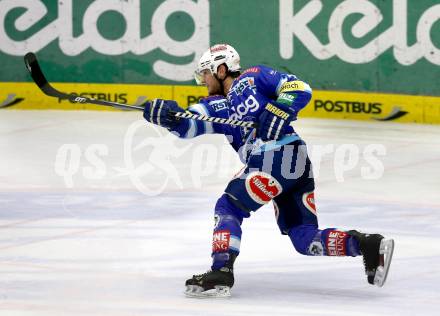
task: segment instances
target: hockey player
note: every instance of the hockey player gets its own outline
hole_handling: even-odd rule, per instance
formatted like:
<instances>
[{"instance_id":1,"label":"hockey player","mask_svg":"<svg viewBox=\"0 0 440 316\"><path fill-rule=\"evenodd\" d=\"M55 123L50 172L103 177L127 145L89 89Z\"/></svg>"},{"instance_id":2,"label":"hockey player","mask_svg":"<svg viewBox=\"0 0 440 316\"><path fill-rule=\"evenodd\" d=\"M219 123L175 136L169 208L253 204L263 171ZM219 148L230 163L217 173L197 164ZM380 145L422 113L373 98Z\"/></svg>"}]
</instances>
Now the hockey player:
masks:
<instances>
[{"instance_id":1,"label":"hockey player","mask_svg":"<svg viewBox=\"0 0 440 316\"><path fill-rule=\"evenodd\" d=\"M334 228L319 229L314 199L314 182L311 164L306 152L305 145L292 126L298 114L310 101L312 92L308 84L291 74L286 74L265 66L255 66L241 72L239 55L233 47L225 44L212 46L201 58L196 73L196 81L207 86L210 96L189 107L189 112L215 117L258 122L258 128L252 129L193 120L177 119L169 114L170 111L184 112L175 101L157 99L146 105L144 116L147 121L165 127L185 139L208 133L218 133L227 135L232 146L238 153L245 166L242 172L231 180L216 204L214 211L215 225L213 234L212 265L208 272L194 276L186 281L186 295L191 296L209 296L224 297L230 295L230 288L234 285L233 265L240 251L241 227L243 220L266 203L272 201L281 233L288 236L299 253L310 256L362 256L368 283L381 286L385 283L395 242L378 234L364 234L355 230L345 231Z\"/></svg>"}]
</instances>

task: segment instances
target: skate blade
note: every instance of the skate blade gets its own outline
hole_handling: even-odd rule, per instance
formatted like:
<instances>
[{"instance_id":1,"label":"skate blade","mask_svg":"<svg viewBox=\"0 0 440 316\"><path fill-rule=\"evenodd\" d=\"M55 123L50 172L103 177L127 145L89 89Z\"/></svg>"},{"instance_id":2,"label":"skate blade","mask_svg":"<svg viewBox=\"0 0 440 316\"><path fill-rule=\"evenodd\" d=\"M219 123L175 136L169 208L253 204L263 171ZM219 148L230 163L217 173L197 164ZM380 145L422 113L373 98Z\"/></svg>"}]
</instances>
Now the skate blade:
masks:
<instances>
[{"instance_id":1,"label":"skate blade","mask_svg":"<svg viewBox=\"0 0 440 316\"><path fill-rule=\"evenodd\" d=\"M210 290L204 291L202 287L195 285L187 285L184 293L187 297L198 298L228 298L231 296L230 287L226 286L215 286L215 288Z\"/></svg>"},{"instance_id":2,"label":"skate blade","mask_svg":"<svg viewBox=\"0 0 440 316\"><path fill-rule=\"evenodd\" d=\"M394 248L394 239L382 239L380 246L379 253L381 256L381 264L376 270L374 280L374 284L379 287L381 287L385 284L388 274L393 254Z\"/></svg>"}]
</instances>

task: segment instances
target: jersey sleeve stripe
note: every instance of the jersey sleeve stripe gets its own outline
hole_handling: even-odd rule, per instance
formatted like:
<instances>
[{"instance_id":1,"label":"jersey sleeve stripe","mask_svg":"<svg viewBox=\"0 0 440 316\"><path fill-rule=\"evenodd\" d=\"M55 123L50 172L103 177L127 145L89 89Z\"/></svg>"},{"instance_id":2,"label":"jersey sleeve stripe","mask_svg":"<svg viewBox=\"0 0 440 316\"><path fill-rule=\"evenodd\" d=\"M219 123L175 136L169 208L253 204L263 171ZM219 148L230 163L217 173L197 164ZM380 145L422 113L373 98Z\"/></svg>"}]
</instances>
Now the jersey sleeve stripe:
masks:
<instances>
[{"instance_id":1,"label":"jersey sleeve stripe","mask_svg":"<svg viewBox=\"0 0 440 316\"><path fill-rule=\"evenodd\" d=\"M196 136L197 136L197 125L195 121L193 120L189 120L189 123L190 125L188 130L184 137L185 138L192 138Z\"/></svg>"},{"instance_id":2,"label":"jersey sleeve stripe","mask_svg":"<svg viewBox=\"0 0 440 316\"><path fill-rule=\"evenodd\" d=\"M278 129L277 127L276 133L274 137L274 139L278 139L280 131L281 131L282 123L283 125L284 121L282 118L279 124L278 125Z\"/></svg>"},{"instance_id":3,"label":"jersey sleeve stripe","mask_svg":"<svg viewBox=\"0 0 440 316\"><path fill-rule=\"evenodd\" d=\"M267 138L270 138L271 133L275 123L277 119L277 118L278 117L274 116L269 127L267 134Z\"/></svg>"},{"instance_id":4,"label":"jersey sleeve stripe","mask_svg":"<svg viewBox=\"0 0 440 316\"><path fill-rule=\"evenodd\" d=\"M197 113L198 114L203 115L208 117L210 116L208 111L204 105L199 103L191 106L190 106L189 110ZM210 134L214 133L214 131L212 123L208 122L203 122L204 127L205 129L205 133Z\"/></svg>"},{"instance_id":5,"label":"jersey sleeve stripe","mask_svg":"<svg viewBox=\"0 0 440 316\"><path fill-rule=\"evenodd\" d=\"M164 103L164 101L162 101L159 107L158 112L158 116L157 120L159 127L161 124L160 116L161 118L161 113Z\"/></svg>"}]
</instances>

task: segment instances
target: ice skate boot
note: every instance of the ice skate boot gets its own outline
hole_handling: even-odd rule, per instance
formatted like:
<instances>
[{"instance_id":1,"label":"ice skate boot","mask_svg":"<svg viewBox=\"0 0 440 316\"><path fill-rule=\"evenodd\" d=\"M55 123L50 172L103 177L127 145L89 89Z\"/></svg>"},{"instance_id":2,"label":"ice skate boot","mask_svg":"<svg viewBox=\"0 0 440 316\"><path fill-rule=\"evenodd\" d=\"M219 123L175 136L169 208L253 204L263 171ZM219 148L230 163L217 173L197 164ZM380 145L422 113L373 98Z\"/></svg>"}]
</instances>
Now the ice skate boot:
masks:
<instances>
[{"instance_id":1,"label":"ice skate boot","mask_svg":"<svg viewBox=\"0 0 440 316\"><path fill-rule=\"evenodd\" d=\"M363 256L363 260L366 274L369 283L381 287L383 286L387 278L392 258L394 247L394 240L385 238L379 234L367 234L361 233L355 230L353 230L346 232L355 238L359 243L360 252Z\"/></svg>"},{"instance_id":2,"label":"ice skate boot","mask_svg":"<svg viewBox=\"0 0 440 316\"><path fill-rule=\"evenodd\" d=\"M198 297L202 298L209 297L218 297L223 298L231 296L230 290L234 283L233 269L228 267L223 267L219 270L211 270L203 274L195 275L185 283L186 287L185 295L192 297Z\"/></svg>"}]
</instances>

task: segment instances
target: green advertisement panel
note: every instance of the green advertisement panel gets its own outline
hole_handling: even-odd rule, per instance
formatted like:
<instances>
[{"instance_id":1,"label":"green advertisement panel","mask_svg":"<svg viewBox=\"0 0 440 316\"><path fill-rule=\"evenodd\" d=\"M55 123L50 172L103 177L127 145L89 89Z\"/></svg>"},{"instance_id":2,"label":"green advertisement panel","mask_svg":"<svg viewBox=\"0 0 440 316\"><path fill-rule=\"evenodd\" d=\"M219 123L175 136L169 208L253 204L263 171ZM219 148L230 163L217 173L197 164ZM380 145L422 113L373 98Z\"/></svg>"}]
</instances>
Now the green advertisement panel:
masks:
<instances>
[{"instance_id":1,"label":"green advertisement panel","mask_svg":"<svg viewBox=\"0 0 440 316\"><path fill-rule=\"evenodd\" d=\"M199 57L210 45L225 41L239 50L244 68L261 63L298 75L315 89L384 92L423 95L440 95L440 5L438 0L308 0L127 0L0 0L0 57L1 61L0 82L25 82L31 80L23 67L22 58L27 51L36 52L51 81L66 82L166 84L193 84L192 76Z\"/></svg>"}]
</instances>

